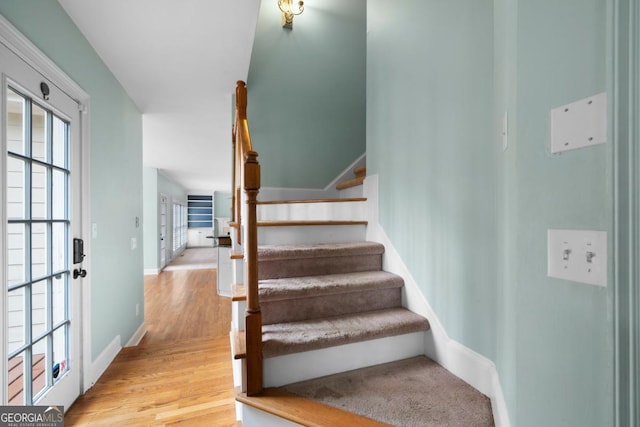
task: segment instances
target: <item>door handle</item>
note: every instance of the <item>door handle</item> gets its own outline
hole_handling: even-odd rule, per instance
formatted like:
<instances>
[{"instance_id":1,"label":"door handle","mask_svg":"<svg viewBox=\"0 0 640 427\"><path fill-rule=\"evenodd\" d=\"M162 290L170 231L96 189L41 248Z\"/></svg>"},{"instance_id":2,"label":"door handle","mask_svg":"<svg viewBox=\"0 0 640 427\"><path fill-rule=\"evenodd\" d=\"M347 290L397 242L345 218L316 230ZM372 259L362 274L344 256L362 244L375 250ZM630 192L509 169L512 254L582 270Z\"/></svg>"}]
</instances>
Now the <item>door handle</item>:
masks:
<instances>
[{"instance_id":1,"label":"door handle","mask_svg":"<svg viewBox=\"0 0 640 427\"><path fill-rule=\"evenodd\" d=\"M73 274L73 278L76 279L79 277L83 277L82 278L86 277L87 273L88 272L84 269L80 268L81 269L74 269Z\"/></svg>"}]
</instances>

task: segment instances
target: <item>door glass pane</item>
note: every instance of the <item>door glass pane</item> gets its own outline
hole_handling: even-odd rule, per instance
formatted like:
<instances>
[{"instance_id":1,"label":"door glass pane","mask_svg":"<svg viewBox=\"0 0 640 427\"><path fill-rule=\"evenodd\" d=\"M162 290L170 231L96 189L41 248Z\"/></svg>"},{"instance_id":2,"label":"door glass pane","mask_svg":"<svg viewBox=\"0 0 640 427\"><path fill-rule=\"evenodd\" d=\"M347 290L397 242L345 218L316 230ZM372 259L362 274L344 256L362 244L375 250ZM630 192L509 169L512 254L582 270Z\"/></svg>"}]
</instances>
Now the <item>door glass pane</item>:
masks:
<instances>
[{"instance_id":1,"label":"door glass pane","mask_svg":"<svg viewBox=\"0 0 640 427\"><path fill-rule=\"evenodd\" d=\"M53 366L52 364L53 372L52 371L54 380L62 377L68 368L67 347L67 325L65 325L53 332Z\"/></svg>"},{"instance_id":2,"label":"door glass pane","mask_svg":"<svg viewBox=\"0 0 640 427\"><path fill-rule=\"evenodd\" d=\"M9 156L7 160L7 217L10 219L24 219L26 214L25 209L26 165L24 160Z\"/></svg>"},{"instance_id":3,"label":"door glass pane","mask_svg":"<svg viewBox=\"0 0 640 427\"><path fill-rule=\"evenodd\" d=\"M67 168L67 134L68 127L66 122L55 116L53 116L52 131L52 163L56 166L64 168Z\"/></svg>"},{"instance_id":4,"label":"door glass pane","mask_svg":"<svg viewBox=\"0 0 640 427\"><path fill-rule=\"evenodd\" d=\"M7 106L7 147L8 151L14 153L22 155L26 155L24 115L25 107L25 99L10 88L8 89Z\"/></svg>"},{"instance_id":5,"label":"door glass pane","mask_svg":"<svg viewBox=\"0 0 640 427\"><path fill-rule=\"evenodd\" d=\"M48 217L47 202L48 198L47 171L46 167L36 164L32 164L32 174L31 178L32 182L32 219L45 219Z\"/></svg>"},{"instance_id":6,"label":"door glass pane","mask_svg":"<svg viewBox=\"0 0 640 427\"><path fill-rule=\"evenodd\" d=\"M35 104L32 104L32 158L42 161L48 161L47 136L46 128L47 120L47 111Z\"/></svg>"},{"instance_id":7,"label":"door glass pane","mask_svg":"<svg viewBox=\"0 0 640 427\"><path fill-rule=\"evenodd\" d=\"M66 231L67 227L66 223L53 223L52 226L52 274L61 272L66 269L66 253L67 235Z\"/></svg>"},{"instance_id":8,"label":"door glass pane","mask_svg":"<svg viewBox=\"0 0 640 427\"><path fill-rule=\"evenodd\" d=\"M8 399L9 405L23 405L25 402L24 396L25 382L25 378L27 378L27 374L25 371L25 366L24 362L26 358L26 353L22 352L13 358L9 360L8 375Z\"/></svg>"},{"instance_id":9,"label":"door glass pane","mask_svg":"<svg viewBox=\"0 0 640 427\"><path fill-rule=\"evenodd\" d=\"M25 249L26 245L25 236L25 224L10 224L7 225L7 238L6 242L7 248L7 277L9 286L22 283L26 281L26 253Z\"/></svg>"},{"instance_id":10,"label":"door glass pane","mask_svg":"<svg viewBox=\"0 0 640 427\"><path fill-rule=\"evenodd\" d=\"M26 343L26 331L25 327L26 317L26 307L25 288L18 288L8 293L8 353L10 354L16 351Z\"/></svg>"},{"instance_id":11,"label":"door glass pane","mask_svg":"<svg viewBox=\"0 0 640 427\"><path fill-rule=\"evenodd\" d=\"M47 231L47 224L41 223L33 223L32 228L31 257L31 262L32 280L40 279L48 274L48 264L49 256L47 244L48 240Z\"/></svg>"},{"instance_id":12,"label":"door glass pane","mask_svg":"<svg viewBox=\"0 0 640 427\"><path fill-rule=\"evenodd\" d=\"M66 296L66 285L68 278L68 273L66 273L56 277L52 280L52 307L53 327L59 325L62 321L66 320L67 301Z\"/></svg>"},{"instance_id":13,"label":"door glass pane","mask_svg":"<svg viewBox=\"0 0 640 427\"><path fill-rule=\"evenodd\" d=\"M66 200L65 196L66 192L66 182L67 174L63 171L52 169L52 219L67 219L66 210Z\"/></svg>"},{"instance_id":14,"label":"door glass pane","mask_svg":"<svg viewBox=\"0 0 640 427\"><path fill-rule=\"evenodd\" d=\"M47 285L47 280L39 282L32 285L31 296L31 314L32 336L35 340L36 339L46 332L48 328L48 312L47 308L48 304Z\"/></svg>"},{"instance_id":15,"label":"door glass pane","mask_svg":"<svg viewBox=\"0 0 640 427\"><path fill-rule=\"evenodd\" d=\"M34 344L32 348L32 368L31 372L32 384L32 397L34 397L46 387L47 383L47 366L50 366L47 362L47 345L48 337L46 337Z\"/></svg>"}]
</instances>

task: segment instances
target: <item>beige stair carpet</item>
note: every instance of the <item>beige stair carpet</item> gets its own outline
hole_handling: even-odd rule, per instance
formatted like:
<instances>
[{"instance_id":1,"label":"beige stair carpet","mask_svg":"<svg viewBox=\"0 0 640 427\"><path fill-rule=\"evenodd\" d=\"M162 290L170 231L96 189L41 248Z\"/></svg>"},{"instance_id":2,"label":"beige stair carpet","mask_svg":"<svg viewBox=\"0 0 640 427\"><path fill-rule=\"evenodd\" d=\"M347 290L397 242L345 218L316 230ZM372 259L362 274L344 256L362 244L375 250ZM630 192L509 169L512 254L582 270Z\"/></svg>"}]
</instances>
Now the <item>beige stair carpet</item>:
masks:
<instances>
[{"instance_id":1,"label":"beige stair carpet","mask_svg":"<svg viewBox=\"0 0 640 427\"><path fill-rule=\"evenodd\" d=\"M448 427L473 426L477 427L494 426L490 399L425 356L413 358L292 384L281 388L293 393L335 407L399 427L410 427L427 426Z\"/></svg>"}]
</instances>

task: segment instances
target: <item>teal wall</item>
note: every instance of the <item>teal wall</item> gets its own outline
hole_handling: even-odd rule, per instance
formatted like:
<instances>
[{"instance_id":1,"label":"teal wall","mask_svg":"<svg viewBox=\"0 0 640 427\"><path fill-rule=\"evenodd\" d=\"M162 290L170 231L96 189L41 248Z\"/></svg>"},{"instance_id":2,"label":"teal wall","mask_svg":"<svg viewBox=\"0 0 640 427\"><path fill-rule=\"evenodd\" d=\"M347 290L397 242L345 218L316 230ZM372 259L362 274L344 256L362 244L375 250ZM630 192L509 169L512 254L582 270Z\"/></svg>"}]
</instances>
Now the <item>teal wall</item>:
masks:
<instances>
[{"instance_id":1,"label":"teal wall","mask_svg":"<svg viewBox=\"0 0 640 427\"><path fill-rule=\"evenodd\" d=\"M225 192L216 191L214 194L214 215L217 219L219 217L227 218L231 218L231 192Z\"/></svg>"},{"instance_id":2,"label":"teal wall","mask_svg":"<svg viewBox=\"0 0 640 427\"><path fill-rule=\"evenodd\" d=\"M517 169L506 179L514 179L518 193L515 216L519 231L514 261L518 264L517 283L506 284L516 287L515 300L517 327L517 426L554 425L599 426L612 425L613 356L612 315L609 293L614 286L611 273L607 289L546 277L546 229L553 228L604 230L612 237L613 213L612 143L551 156L549 146L549 110L553 108L606 90L607 38L607 0L566 0L560 1L518 0L516 109L515 136ZM610 256L609 271L614 267Z\"/></svg>"},{"instance_id":3,"label":"teal wall","mask_svg":"<svg viewBox=\"0 0 640 427\"><path fill-rule=\"evenodd\" d=\"M157 270L160 266L160 243L159 239L160 231L159 215L160 215L159 207L160 193L166 195L168 199L167 206L166 221L167 227L165 241L166 239L166 246L169 250L167 256L167 263L172 259L173 237L173 202L177 202L186 205L187 199L187 192L183 187L163 175L156 168L148 167L144 167L143 173L144 227L144 266L145 270Z\"/></svg>"},{"instance_id":4,"label":"teal wall","mask_svg":"<svg viewBox=\"0 0 640 427\"><path fill-rule=\"evenodd\" d=\"M549 227L613 231L612 144L552 155L549 148L549 117L550 109L606 90L606 0L456 0L451 2L416 0L393 2L368 0L367 77L367 172L380 174L380 221L451 337L496 362L513 426L600 426L613 424L613 375L611 287L603 288L546 277L546 234ZM501 151L501 123L505 110L509 117L508 149Z\"/></svg>"},{"instance_id":5,"label":"teal wall","mask_svg":"<svg viewBox=\"0 0 640 427\"><path fill-rule=\"evenodd\" d=\"M295 17L292 32L281 27L281 14L275 1L261 3L247 84L249 101L248 115L254 148L258 152L262 173L262 185L270 187L323 188L365 151L366 25L366 0L324 0L320 2L306 2L304 14Z\"/></svg>"},{"instance_id":6,"label":"teal wall","mask_svg":"<svg viewBox=\"0 0 640 427\"><path fill-rule=\"evenodd\" d=\"M143 167L143 235L144 243L143 247L144 255L144 270L155 270L159 268L159 224L158 175L156 168L148 167Z\"/></svg>"},{"instance_id":7,"label":"teal wall","mask_svg":"<svg viewBox=\"0 0 640 427\"><path fill-rule=\"evenodd\" d=\"M91 274L91 315L92 359L96 358L116 336L120 335L123 345L127 342L143 321L143 312L136 316L136 303L143 307L143 276L142 227L136 227L136 217L142 219L142 124L140 112L70 19L56 1L26 1L0 0L0 13L11 22L87 92L90 96L90 128L91 178L90 182L91 206L91 222L98 225L98 236L91 241L91 258L85 263ZM131 251L131 238L137 238L138 248ZM91 230L84 230L85 238L90 240Z\"/></svg>"}]
</instances>

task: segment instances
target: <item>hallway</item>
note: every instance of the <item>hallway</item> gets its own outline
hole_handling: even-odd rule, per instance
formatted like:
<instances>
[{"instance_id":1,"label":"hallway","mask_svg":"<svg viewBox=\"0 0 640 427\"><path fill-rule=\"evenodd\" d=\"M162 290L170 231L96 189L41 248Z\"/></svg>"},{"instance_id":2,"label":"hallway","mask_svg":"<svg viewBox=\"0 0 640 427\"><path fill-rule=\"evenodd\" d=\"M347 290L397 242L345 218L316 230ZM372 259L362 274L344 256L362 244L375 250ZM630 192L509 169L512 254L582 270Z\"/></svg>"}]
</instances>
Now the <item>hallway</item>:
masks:
<instances>
[{"instance_id":1,"label":"hallway","mask_svg":"<svg viewBox=\"0 0 640 427\"><path fill-rule=\"evenodd\" d=\"M216 295L216 269L202 270L184 270L164 272L157 276L145 276L145 323L148 330L140 345L123 349L97 383L83 396L79 398L65 416L65 426L107 426L116 425L139 426L172 426L176 425L203 426L235 426L234 396L229 343L230 301Z\"/></svg>"}]
</instances>

